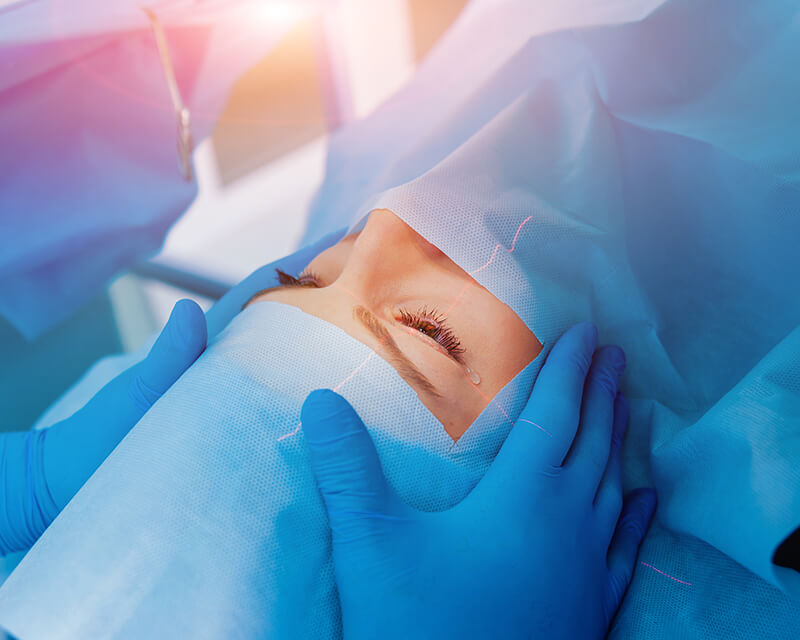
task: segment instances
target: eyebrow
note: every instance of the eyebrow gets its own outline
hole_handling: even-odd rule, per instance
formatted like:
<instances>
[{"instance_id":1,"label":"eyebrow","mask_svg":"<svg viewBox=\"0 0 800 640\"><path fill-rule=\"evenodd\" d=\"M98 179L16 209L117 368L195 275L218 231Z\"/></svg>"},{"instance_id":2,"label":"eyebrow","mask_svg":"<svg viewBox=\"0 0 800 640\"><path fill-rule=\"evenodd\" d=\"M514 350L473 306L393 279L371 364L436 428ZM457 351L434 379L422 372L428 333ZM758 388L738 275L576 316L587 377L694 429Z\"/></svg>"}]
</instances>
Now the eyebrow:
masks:
<instances>
[{"instance_id":1,"label":"eyebrow","mask_svg":"<svg viewBox=\"0 0 800 640\"><path fill-rule=\"evenodd\" d=\"M390 334L383 323L365 307L358 305L353 308L353 316L378 339L387 352L392 363L401 375L409 380L413 386L417 386L427 393L436 397L441 397L440 392L416 367L405 355Z\"/></svg>"}]
</instances>

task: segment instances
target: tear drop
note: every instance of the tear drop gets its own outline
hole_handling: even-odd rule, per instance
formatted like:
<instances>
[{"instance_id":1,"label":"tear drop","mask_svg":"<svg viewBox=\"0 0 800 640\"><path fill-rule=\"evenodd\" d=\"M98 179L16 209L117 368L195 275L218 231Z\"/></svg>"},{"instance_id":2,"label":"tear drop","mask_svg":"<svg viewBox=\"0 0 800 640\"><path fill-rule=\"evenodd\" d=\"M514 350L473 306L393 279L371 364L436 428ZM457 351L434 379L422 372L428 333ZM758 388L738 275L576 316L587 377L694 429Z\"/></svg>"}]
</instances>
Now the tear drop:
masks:
<instances>
[{"instance_id":1,"label":"tear drop","mask_svg":"<svg viewBox=\"0 0 800 640\"><path fill-rule=\"evenodd\" d=\"M472 383L476 385L480 384L481 379L478 373L467 366L465 371L467 376L468 376Z\"/></svg>"}]
</instances>

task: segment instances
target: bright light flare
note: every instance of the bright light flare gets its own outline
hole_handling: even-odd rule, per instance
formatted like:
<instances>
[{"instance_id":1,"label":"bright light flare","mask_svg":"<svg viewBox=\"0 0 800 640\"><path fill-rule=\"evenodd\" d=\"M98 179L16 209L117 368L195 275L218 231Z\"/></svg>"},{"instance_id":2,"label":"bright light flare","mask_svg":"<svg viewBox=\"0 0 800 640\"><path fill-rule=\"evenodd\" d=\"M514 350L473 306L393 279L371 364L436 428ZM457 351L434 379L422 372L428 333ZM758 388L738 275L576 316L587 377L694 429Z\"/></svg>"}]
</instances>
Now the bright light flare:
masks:
<instances>
[{"instance_id":1,"label":"bright light flare","mask_svg":"<svg viewBox=\"0 0 800 640\"><path fill-rule=\"evenodd\" d=\"M311 14L311 8L308 3L288 0L264 0L253 4L253 12L256 18L273 26L289 26L306 17Z\"/></svg>"}]
</instances>

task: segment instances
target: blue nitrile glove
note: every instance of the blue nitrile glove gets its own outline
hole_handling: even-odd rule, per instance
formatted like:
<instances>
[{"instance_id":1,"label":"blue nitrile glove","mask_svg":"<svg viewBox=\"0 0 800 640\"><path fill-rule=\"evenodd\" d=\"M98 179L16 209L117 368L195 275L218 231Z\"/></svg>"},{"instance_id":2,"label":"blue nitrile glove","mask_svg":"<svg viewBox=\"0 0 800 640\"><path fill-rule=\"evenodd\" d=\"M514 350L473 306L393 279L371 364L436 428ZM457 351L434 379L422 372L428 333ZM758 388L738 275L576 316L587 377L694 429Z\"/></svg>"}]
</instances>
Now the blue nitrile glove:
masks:
<instances>
[{"instance_id":1,"label":"blue nitrile glove","mask_svg":"<svg viewBox=\"0 0 800 640\"><path fill-rule=\"evenodd\" d=\"M29 548L104 459L147 410L195 360L205 347L207 339L221 331L249 299L260 290L278 284L275 268L295 275L321 252L338 242L348 231L343 228L325 236L315 243L257 270L225 294L208 312L205 318L197 305L187 300L178 301L167 324L145 359L126 370L100 390L86 406L71 417L44 430L3 434L0 440L0 493L4 496L0 506L0 555Z\"/></svg>"},{"instance_id":2,"label":"blue nitrile glove","mask_svg":"<svg viewBox=\"0 0 800 640\"><path fill-rule=\"evenodd\" d=\"M622 350L613 346L596 349L597 332L593 325L583 324L568 330L554 347L540 373L526 407L484 478L462 502L445 512L423 513L405 505L386 481L372 441L360 418L343 398L329 390L318 390L308 396L302 411L302 423L315 475L327 510L332 532L333 557L346 640L381 638L535 638L584 640L604 637L631 578L637 553L655 507L655 491L639 488L622 500L620 450L627 422L627 403L616 389L625 362Z\"/></svg>"},{"instance_id":3,"label":"blue nitrile glove","mask_svg":"<svg viewBox=\"0 0 800 640\"><path fill-rule=\"evenodd\" d=\"M189 300L180 300L175 306L167 323L145 359L120 374L99 391L86 405L72 416L46 429L2 434L0 441L0 481L4 499L0 507L0 555L29 548L120 441L152 405L181 375L196 359L206 346L206 325L203 313L197 304Z\"/></svg>"}]
</instances>

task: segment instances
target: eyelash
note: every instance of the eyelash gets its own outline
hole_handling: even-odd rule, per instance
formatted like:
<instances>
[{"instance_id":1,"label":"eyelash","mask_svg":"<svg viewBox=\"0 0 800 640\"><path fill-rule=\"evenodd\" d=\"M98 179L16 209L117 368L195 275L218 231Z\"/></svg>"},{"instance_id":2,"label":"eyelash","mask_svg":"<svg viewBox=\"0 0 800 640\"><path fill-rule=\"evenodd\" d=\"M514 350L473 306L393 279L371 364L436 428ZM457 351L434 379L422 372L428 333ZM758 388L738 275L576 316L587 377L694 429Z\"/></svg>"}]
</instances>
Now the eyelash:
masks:
<instances>
[{"instance_id":1,"label":"eyelash","mask_svg":"<svg viewBox=\"0 0 800 640\"><path fill-rule=\"evenodd\" d=\"M462 362L462 356L466 351L454 333L446 324L446 317L435 309L424 307L416 313L405 309L399 309L399 321L403 324L418 331L434 340L452 356L457 362ZM316 274L310 271L304 271L296 277L276 268L278 280L281 286L290 287L321 287L320 280Z\"/></svg>"},{"instance_id":2,"label":"eyelash","mask_svg":"<svg viewBox=\"0 0 800 640\"><path fill-rule=\"evenodd\" d=\"M434 309L423 308L418 312L411 312L404 309L400 309L400 322L411 328L415 329L433 339L451 355L457 362L462 362L461 357L466 351L451 329L445 323L446 317Z\"/></svg>"},{"instance_id":3,"label":"eyelash","mask_svg":"<svg viewBox=\"0 0 800 640\"><path fill-rule=\"evenodd\" d=\"M279 285L287 287L314 287L318 288L321 286L320 281L317 275L309 271L305 271L301 273L296 277L288 274L280 269L276 269Z\"/></svg>"}]
</instances>

